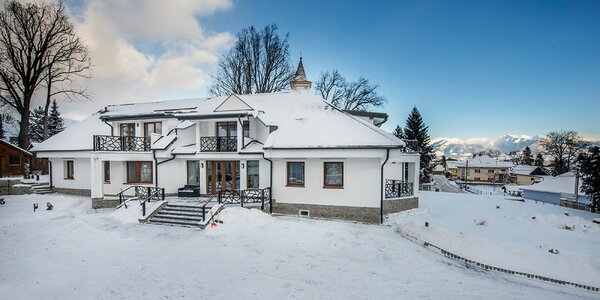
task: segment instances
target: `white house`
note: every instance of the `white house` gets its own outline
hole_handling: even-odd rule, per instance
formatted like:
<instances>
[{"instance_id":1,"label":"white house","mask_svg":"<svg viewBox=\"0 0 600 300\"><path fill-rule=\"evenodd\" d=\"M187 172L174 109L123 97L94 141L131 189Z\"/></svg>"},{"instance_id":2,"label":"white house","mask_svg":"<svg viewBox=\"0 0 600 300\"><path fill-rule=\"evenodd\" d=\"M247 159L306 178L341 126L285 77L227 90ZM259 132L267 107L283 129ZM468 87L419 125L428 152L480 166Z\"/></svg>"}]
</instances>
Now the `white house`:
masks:
<instances>
[{"instance_id":1,"label":"white house","mask_svg":"<svg viewBox=\"0 0 600 300\"><path fill-rule=\"evenodd\" d=\"M312 217L345 219L366 222L380 222L385 214L418 207L419 154L408 148L404 142L378 127L388 117L384 114L354 113L340 110L311 93L301 61L289 92L151 102L108 106L84 120L34 147L32 151L51 162L51 183L58 192L91 195L93 207L114 207L119 201L114 197L129 186L162 187L166 194L175 196L181 188L193 194L235 197L258 191L270 194L268 207L273 213L292 214L307 214Z\"/></svg>"}]
</instances>

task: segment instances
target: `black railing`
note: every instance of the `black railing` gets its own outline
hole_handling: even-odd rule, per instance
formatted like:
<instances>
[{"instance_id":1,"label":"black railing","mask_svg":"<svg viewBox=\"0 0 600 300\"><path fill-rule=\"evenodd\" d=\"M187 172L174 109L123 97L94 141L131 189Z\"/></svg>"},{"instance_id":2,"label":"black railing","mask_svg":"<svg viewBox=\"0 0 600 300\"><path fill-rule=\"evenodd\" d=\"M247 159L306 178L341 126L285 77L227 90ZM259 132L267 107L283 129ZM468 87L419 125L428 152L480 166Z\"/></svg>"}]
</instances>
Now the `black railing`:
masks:
<instances>
[{"instance_id":1,"label":"black railing","mask_svg":"<svg viewBox=\"0 0 600 300\"><path fill-rule=\"evenodd\" d=\"M126 151L145 152L150 151L150 138L148 137L113 136L98 135L94 135L93 140L93 145L94 151Z\"/></svg>"},{"instance_id":2,"label":"black railing","mask_svg":"<svg viewBox=\"0 0 600 300\"><path fill-rule=\"evenodd\" d=\"M264 210L265 202L271 203L271 187L266 187L268 188L260 189L234 190L235 191L217 191L217 202L220 204L239 204L242 208L246 204L261 204L261 210Z\"/></svg>"},{"instance_id":3,"label":"black railing","mask_svg":"<svg viewBox=\"0 0 600 300\"><path fill-rule=\"evenodd\" d=\"M237 137L201 137L201 141L200 150L202 152L237 152Z\"/></svg>"},{"instance_id":4,"label":"black railing","mask_svg":"<svg viewBox=\"0 0 600 300\"><path fill-rule=\"evenodd\" d=\"M405 145L402 150L407 153L414 153L419 152L418 141L416 140L411 140L403 139L403 141L405 144Z\"/></svg>"},{"instance_id":5,"label":"black railing","mask_svg":"<svg viewBox=\"0 0 600 300\"><path fill-rule=\"evenodd\" d=\"M397 198L411 196L413 195L413 184L414 183L402 180L397 180L385 179L385 199L393 198Z\"/></svg>"},{"instance_id":6,"label":"black railing","mask_svg":"<svg viewBox=\"0 0 600 300\"><path fill-rule=\"evenodd\" d=\"M164 188L153 187L149 186L130 186L118 193L119 203L122 204L124 200L128 197L135 197L141 200L164 200L165 197L164 192Z\"/></svg>"}]
</instances>

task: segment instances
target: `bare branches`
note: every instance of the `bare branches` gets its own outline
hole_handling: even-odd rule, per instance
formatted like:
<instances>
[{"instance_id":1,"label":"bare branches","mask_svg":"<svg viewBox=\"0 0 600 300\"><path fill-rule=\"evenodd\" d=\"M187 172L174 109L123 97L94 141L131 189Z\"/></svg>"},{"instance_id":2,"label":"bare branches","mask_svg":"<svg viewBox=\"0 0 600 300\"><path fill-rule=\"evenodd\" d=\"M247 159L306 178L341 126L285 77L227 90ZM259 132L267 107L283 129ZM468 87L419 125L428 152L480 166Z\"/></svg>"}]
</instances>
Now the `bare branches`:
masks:
<instances>
[{"instance_id":1,"label":"bare branches","mask_svg":"<svg viewBox=\"0 0 600 300\"><path fill-rule=\"evenodd\" d=\"M218 68L218 73L214 78L214 82L209 91L212 95L246 94L276 92L287 88L293 76L293 70L289 61L289 53L288 34L282 39L277 32L278 28L272 23L259 32L252 26L244 29L238 34L236 43L229 53L221 58Z\"/></svg>"},{"instance_id":2,"label":"bare branches","mask_svg":"<svg viewBox=\"0 0 600 300\"><path fill-rule=\"evenodd\" d=\"M370 84L366 78L360 77L356 82L349 82L336 70L322 73L315 85L315 92L336 107L347 110L358 110L363 111L373 107L378 107L387 101L384 96L378 95L376 90L380 86Z\"/></svg>"},{"instance_id":3,"label":"bare branches","mask_svg":"<svg viewBox=\"0 0 600 300\"><path fill-rule=\"evenodd\" d=\"M552 158L551 166L554 168L553 175L558 175L570 171L573 163L580 151L585 147L585 143L580 138L575 131L558 131L554 132L551 132L540 139L540 144Z\"/></svg>"}]
</instances>

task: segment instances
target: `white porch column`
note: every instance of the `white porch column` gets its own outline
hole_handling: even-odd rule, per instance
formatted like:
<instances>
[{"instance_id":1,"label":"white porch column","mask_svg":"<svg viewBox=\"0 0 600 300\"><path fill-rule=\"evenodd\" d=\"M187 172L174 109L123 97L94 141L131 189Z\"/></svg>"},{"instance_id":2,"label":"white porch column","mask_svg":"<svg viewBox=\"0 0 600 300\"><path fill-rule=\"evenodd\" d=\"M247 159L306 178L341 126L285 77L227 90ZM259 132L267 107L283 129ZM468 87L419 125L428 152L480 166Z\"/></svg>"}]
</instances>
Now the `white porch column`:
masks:
<instances>
[{"instance_id":1,"label":"white porch column","mask_svg":"<svg viewBox=\"0 0 600 300\"><path fill-rule=\"evenodd\" d=\"M247 160L240 160L240 189L243 190L247 189L247 168L248 168L247 164Z\"/></svg>"},{"instance_id":2,"label":"white porch column","mask_svg":"<svg viewBox=\"0 0 600 300\"><path fill-rule=\"evenodd\" d=\"M237 128L237 151L239 152L242 148L244 146L243 143L243 127L241 122L239 121L241 120L236 120Z\"/></svg>"},{"instance_id":3,"label":"white porch column","mask_svg":"<svg viewBox=\"0 0 600 300\"><path fill-rule=\"evenodd\" d=\"M200 126L200 122L198 121L195 122L196 134L196 152L199 153L200 151L201 135Z\"/></svg>"},{"instance_id":4,"label":"white porch column","mask_svg":"<svg viewBox=\"0 0 600 300\"><path fill-rule=\"evenodd\" d=\"M91 174L90 178L91 190L91 198L97 198L95 199L103 198L103 178L102 174L103 170L102 165L102 161L96 156L92 156L90 159L90 170Z\"/></svg>"},{"instance_id":5,"label":"white porch column","mask_svg":"<svg viewBox=\"0 0 600 300\"><path fill-rule=\"evenodd\" d=\"M412 178L413 182L413 194L414 196L418 196L419 189L420 183L419 181L420 177L420 163L418 159L415 163L413 163L409 164L409 178Z\"/></svg>"}]
</instances>

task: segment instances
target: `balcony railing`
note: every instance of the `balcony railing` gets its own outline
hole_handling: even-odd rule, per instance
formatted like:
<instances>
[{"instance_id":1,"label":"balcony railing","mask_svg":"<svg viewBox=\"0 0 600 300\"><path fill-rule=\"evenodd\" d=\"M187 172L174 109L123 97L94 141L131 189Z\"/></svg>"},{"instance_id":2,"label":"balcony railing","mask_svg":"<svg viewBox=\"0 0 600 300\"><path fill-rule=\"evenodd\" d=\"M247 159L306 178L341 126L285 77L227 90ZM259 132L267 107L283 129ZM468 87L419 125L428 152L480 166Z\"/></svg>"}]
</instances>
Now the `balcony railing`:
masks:
<instances>
[{"instance_id":1,"label":"balcony railing","mask_svg":"<svg viewBox=\"0 0 600 300\"><path fill-rule=\"evenodd\" d=\"M385 199L413 196L413 183L408 181L400 180L396 180L386 179L385 184Z\"/></svg>"},{"instance_id":2,"label":"balcony railing","mask_svg":"<svg viewBox=\"0 0 600 300\"><path fill-rule=\"evenodd\" d=\"M202 152L237 152L237 137L201 137L201 141L200 150Z\"/></svg>"},{"instance_id":3,"label":"balcony railing","mask_svg":"<svg viewBox=\"0 0 600 300\"><path fill-rule=\"evenodd\" d=\"M116 136L94 135L93 146L94 144L94 151L122 151L145 152L150 151L150 137L138 137L120 136Z\"/></svg>"}]
</instances>

